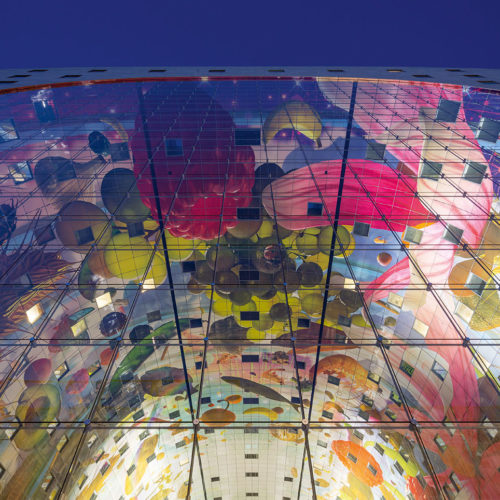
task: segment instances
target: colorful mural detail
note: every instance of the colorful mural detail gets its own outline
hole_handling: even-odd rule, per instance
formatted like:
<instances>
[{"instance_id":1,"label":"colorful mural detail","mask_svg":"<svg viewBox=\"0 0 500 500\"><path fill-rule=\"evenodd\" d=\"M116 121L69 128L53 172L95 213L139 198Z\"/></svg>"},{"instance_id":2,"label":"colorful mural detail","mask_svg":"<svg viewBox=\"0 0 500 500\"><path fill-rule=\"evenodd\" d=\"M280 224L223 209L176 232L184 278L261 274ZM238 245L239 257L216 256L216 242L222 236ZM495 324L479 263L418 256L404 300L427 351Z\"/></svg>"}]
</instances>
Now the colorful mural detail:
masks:
<instances>
[{"instance_id":1,"label":"colorful mural detail","mask_svg":"<svg viewBox=\"0 0 500 500\"><path fill-rule=\"evenodd\" d=\"M495 498L500 474L499 422L500 234L499 166L500 96L492 90L429 83L362 81L330 78L216 79L89 84L0 95L0 121L0 489L2 498L240 499L258 492L260 498L298 498L334 499L379 499Z\"/></svg>"}]
</instances>

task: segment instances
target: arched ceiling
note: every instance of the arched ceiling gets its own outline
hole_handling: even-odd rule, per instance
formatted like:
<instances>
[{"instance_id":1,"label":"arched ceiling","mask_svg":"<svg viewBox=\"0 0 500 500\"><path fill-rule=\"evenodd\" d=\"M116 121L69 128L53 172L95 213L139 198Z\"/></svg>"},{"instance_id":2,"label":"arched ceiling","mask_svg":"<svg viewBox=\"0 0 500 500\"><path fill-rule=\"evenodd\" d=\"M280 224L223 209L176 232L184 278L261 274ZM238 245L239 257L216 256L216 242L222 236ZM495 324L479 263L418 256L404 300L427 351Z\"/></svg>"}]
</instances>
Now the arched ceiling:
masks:
<instances>
[{"instance_id":1,"label":"arched ceiling","mask_svg":"<svg viewBox=\"0 0 500 500\"><path fill-rule=\"evenodd\" d=\"M153 499L375 499L494 498L500 467L498 424L500 285L499 173L500 93L479 88L431 83L321 77L181 78L57 85L0 94L0 485L2 498Z\"/></svg>"}]
</instances>

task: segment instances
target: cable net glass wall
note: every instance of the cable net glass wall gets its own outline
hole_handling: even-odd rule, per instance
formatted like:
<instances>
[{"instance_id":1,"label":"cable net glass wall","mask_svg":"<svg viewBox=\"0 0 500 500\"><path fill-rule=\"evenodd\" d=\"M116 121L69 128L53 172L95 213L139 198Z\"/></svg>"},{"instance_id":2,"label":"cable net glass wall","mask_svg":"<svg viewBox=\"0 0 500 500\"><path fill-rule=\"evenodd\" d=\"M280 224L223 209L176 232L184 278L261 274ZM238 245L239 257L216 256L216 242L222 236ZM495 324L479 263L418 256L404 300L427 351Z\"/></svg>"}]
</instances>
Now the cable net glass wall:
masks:
<instances>
[{"instance_id":1,"label":"cable net glass wall","mask_svg":"<svg viewBox=\"0 0 500 500\"><path fill-rule=\"evenodd\" d=\"M7 93L0 96L0 497L12 499L223 499L381 499L496 498L500 471L499 417L500 237L499 166L500 94L480 89L436 84L303 78L206 79L95 83Z\"/></svg>"}]
</instances>

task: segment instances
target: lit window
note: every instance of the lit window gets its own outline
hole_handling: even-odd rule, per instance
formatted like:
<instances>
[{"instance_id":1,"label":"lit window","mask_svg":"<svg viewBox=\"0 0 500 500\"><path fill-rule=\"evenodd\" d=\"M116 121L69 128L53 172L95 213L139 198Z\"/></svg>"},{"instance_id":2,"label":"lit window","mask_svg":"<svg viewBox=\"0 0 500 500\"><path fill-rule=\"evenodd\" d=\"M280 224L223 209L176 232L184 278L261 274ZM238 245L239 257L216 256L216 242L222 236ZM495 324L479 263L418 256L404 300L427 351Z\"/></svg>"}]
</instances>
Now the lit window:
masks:
<instances>
[{"instance_id":1,"label":"lit window","mask_svg":"<svg viewBox=\"0 0 500 500\"><path fill-rule=\"evenodd\" d=\"M0 142L4 142L19 139L19 136L15 125L13 120L9 119L5 120L0 120Z\"/></svg>"},{"instance_id":2,"label":"lit window","mask_svg":"<svg viewBox=\"0 0 500 500\"><path fill-rule=\"evenodd\" d=\"M59 380L65 376L69 371L68 364L67 366L66 362L63 362L61 365L54 370L54 374L57 380Z\"/></svg>"},{"instance_id":3,"label":"lit window","mask_svg":"<svg viewBox=\"0 0 500 500\"><path fill-rule=\"evenodd\" d=\"M403 360L400 362L399 369L402 371L410 377L413 375L415 368L405 361Z\"/></svg>"},{"instance_id":4,"label":"lit window","mask_svg":"<svg viewBox=\"0 0 500 500\"><path fill-rule=\"evenodd\" d=\"M395 293L391 292L390 291L387 301L390 304L399 308L402 307L403 301L403 297Z\"/></svg>"},{"instance_id":5,"label":"lit window","mask_svg":"<svg viewBox=\"0 0 500 500\"><path fill-rule=\"evenodd\" d=\"M34 324L43 314L43 310L40 304L38 303L26 311L26 315L29 322L29 323Z\"/></svg>"},{"instance_id":6,"label":"lit window","mask_svg":"<svg viewBox=\"0 0 500 500\"><path fill-rule=\"evenodd\" d=\"M455 310L455 314L465 321L466 323L470 322L474 313L474 311L470 308L464 304L460 302L458 302L456 307Z\"/></svg>"},{"instance_id":7,"label":"lit window","mask_svg":"<svg viewBox=\"0 0 500 500\"><path fill-rule=\"evenodd\" d=\"M437 434L436 434L434 438L434 441L441 452L443 452L445 451L447 447L446 444L442 438Z\"/></svg>"},{"instance_id":8,"label":"lit window","mask_svg":"<svg viewBox=\"0 0 500 500\"><path fill-rule=\"evenodd\" d=\"M75 337L79 336L87 330L87 326L84 318L83 318L77 322L73 325L71 327L72 332Z\"/></svg>"},{"instance_id":9,"label":"lit window","mask_svg":"<svg viewBox=\"0 0 500 500\"><path fill-rule=\"evenodd\" d=\"M23 161L9 166L9 170L10 174L13 179L15 184L20 184L28 181L33 179L33 175L31 167L29 161Z\"/></svg>"},{"instance_id":10,"label":"lit window","mask_svg":"<svg viewBox=\"0 0 500 500\"><path fill-rule=\"evenodd\" d=\"M153 278L145 279L142 285L142 292L146 292L144 291L155 289L155 282Z\"/></svg>"},{"instance_id":11,"label":"lit window","mask_svg":"<svg viewBox=\"0 0 500 500\"><path fill-rule=\"evenodd\" d=\"M426 337L426 336L428 332L429 326L417 319L415 319L413 326L413 330L415 331L424 337Z\"/></svg>"},{"instance_id":12,"label":"lit window","mask_svg":"<svg viewBox=\"0 0 500 500\"><path fill-rule=\"evenodd\" d=\"M95 298L96 302L98 308L102 308L107 306L111 304L112 302L111 293L107 292Z\"/></svg>"}]
</instances>

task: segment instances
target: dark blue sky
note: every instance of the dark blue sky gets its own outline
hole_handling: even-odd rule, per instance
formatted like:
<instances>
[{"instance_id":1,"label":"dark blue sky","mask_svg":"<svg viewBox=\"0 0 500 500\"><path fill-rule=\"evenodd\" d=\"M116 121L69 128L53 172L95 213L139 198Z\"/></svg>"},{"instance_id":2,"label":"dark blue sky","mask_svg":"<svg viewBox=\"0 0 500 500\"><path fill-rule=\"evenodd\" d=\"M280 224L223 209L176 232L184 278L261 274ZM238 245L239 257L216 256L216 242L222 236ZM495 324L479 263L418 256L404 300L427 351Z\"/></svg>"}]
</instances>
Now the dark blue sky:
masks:
<instances>
[{"instance_id":1,"label":"dark blue sky","mask_svg":"<svg viewBox=\"0 0 500 500\"><path fill-rule=\"evenodd\" d=\"M2 3L0 30L1 53L0 66L8 68L76 66L149 65L375 65L463 67L500 67L500 0L380 0L376 1L328 0L141 0L120 2L105 0L11 0Z\"/></svg>"}]
</instances>

